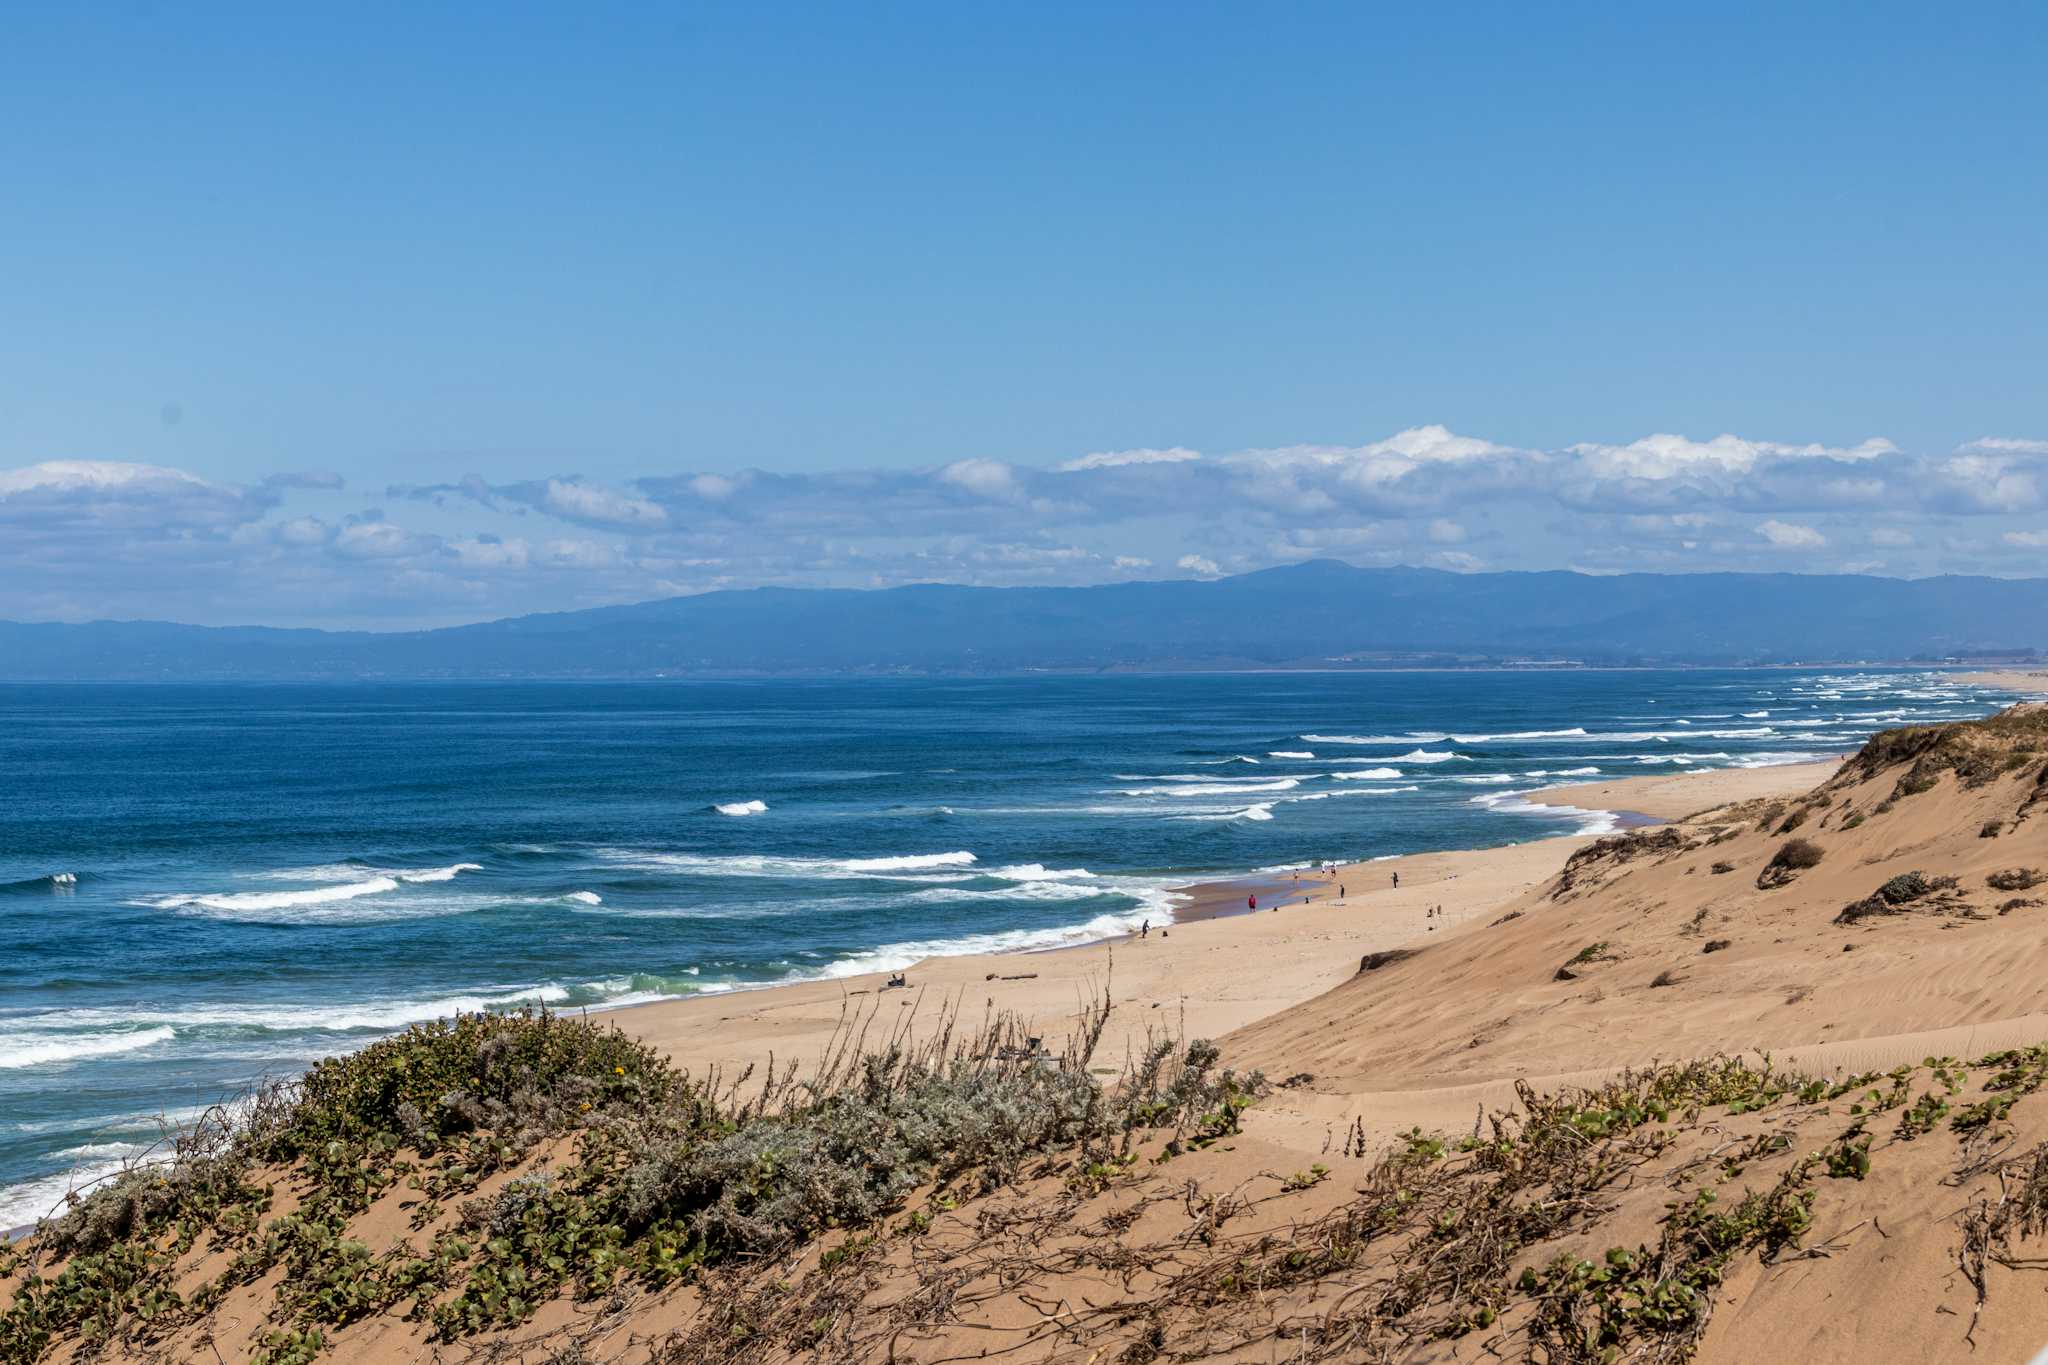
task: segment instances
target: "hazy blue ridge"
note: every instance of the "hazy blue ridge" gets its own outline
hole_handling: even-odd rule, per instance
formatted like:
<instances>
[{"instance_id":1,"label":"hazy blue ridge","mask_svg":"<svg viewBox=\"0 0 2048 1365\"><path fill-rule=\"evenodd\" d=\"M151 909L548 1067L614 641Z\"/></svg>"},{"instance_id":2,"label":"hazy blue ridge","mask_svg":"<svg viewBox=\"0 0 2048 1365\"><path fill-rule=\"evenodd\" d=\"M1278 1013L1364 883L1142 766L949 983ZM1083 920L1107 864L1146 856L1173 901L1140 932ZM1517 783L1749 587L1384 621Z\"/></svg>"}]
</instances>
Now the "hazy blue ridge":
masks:
<instances>
[{"instance_id":1,"label":"hazy blue ridge","mask_svg":"<svg viewBox=\"0 0 2048 1365\"><path fill-rule=\"evenodd\" d=\"M674 673L998 672L1026 669L1296 665L1358 655L1354 662L1564 660L1592 663L1723 664L1925 659L2031 649L2048 634L2048 580L1948 576L1915 580L1845 575L1725 574L1596 576L1566 572L1467 574L1317 561L1211 581L1157 581L1058 589L920 585L881 590L749 589L431 630L389 633L199 627L150 622L0 623L0 677L14 680L577 677L624 677Z\"/></svg>"}]
</instances>

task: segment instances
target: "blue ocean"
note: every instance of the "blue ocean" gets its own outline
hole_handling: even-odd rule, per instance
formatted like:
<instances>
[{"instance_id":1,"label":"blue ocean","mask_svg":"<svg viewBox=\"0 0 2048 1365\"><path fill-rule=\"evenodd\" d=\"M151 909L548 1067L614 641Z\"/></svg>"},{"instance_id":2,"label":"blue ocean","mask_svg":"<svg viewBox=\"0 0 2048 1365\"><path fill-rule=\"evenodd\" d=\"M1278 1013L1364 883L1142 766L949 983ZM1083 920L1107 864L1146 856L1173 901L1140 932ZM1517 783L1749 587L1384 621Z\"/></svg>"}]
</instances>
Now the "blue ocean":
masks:
<instances>
[{"instance_id":1,"label":"blue ocean","mask_svg":"<svg viewBox=\"0 0 2048 1365\"><path fill-rule=\"evenodd\" d=\"M1176 885L1318 860L1493 845L1610 826L1609 814L1537 807L1520 797L1534 787L1656 772L1798 761L1850 749L1877 727L1986 713L2009 696L1930 673L1781 671L1369 673L722 682L0 687L0 1229L31 1220L77 1183L138 1154L181 1114L420 1020L478 1008L611 1006L906 965L926 955L1055 946L1116 935L1169 913Z\"/></svg>"}]
</instances>

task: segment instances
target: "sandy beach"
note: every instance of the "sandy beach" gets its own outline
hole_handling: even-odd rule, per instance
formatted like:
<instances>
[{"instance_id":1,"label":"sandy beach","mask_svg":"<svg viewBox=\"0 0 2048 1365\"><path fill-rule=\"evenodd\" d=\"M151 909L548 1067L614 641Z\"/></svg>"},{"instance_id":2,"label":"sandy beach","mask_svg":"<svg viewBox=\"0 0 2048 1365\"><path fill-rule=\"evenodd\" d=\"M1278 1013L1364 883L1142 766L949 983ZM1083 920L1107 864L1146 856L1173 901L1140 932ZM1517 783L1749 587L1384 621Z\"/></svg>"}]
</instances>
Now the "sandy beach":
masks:
<instances>
[{"instance_id":1,"label":"sandy beach","mask_svg":"<svg viewBox=\"0 0 2048 1365\"><path fill-rule=\"evenodd\" d=\"M1958 674L1956 680L2036 695L2048 695L2048 669L2002 669Z\"/></svg>"},{"instance_id":2,"label":"sandy beach","mask_svg":"<svg viewBox=\"0 0 2048 1365\"><path fill-rule=\"evenodd\" d=\"M694 1071L808 1063L849 1020L875 1041L906 1020L913 1030L931 1026L950 1008L970 1019L1005 1011L1034 1020L1051 1044L1062 1037L1084 1001L1106 990L1113 1008L1097 1064L1113 1070L1151 1034L1165 1031L1188 1037L1219 1037L1331 990L1357 974L1363 956L1447 939L1461 927L1495 917L1506 905L1552 875L1589 837L1567 836L1477 850L1430 853L1341 866L1334 872L1197 884L1186 889L1174 923L1155 925L1149 935L1052 951L930 958L906 969L907 988L886 989L887 973L710 995L611 1012L608 1017ZM1644 777L1567 786L1534 793L1530 801L1675 819L1707 807L1804 791L1830 775L1835 764L1823 763ZM1245 914L1245 896L1257 893L1260 911Z\"/></svg>"},{"instance_id":3,"label":"sandy beach","mask_svg":"<svg viewBox=\"0 0 2048 1365\"><path fill-rule=\"evenodd\" d=\"M1833 773L1841 761L1837 758L1823 761L1756 768L1730 768L1698 773L1679 773L1617 779L1554 787L1529 794L1525 799L1538 804L1633 813L1659 820L1680 820L1699 811L1737 801L1768 797L1787 797L1807 791Z\"/></svg>"}]
</instances>

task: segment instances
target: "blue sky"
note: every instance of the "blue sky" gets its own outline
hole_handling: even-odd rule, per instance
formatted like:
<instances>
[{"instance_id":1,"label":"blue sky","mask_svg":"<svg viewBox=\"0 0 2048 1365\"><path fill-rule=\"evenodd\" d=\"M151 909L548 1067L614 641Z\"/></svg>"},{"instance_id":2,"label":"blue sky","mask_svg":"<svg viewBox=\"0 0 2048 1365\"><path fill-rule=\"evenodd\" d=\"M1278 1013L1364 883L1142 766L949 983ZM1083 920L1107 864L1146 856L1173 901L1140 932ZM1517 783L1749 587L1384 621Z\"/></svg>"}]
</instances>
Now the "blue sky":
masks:
<instances>
[{"instance_id":1,"label":"blue sky","mask_svg":"<svg viewBox=\"0 0 2048 1365\"><path fill-rule=\"evenodd\" d=\"M1312 555L1471 568L2048 572L2048 12L2037 5L1375 6L251 7L143 4L10 10L0 88L0 615L407 626L761 583L1070 582L1237 571Z\"/></svg>"}]
</instances>

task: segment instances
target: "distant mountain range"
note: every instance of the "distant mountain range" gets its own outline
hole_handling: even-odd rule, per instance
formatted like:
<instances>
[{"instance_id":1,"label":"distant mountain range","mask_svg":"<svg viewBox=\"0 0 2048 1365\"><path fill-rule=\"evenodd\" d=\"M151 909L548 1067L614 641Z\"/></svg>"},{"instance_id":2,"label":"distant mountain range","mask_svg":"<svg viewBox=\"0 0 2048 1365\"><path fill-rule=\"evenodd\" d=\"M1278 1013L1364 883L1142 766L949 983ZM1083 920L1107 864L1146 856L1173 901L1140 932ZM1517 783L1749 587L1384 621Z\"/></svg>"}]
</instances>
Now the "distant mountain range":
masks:
<instances>
[{"instance_id":1,"label":"distant mountain range","mask_svg":"<svg viewBox=\"0 0 2048 1365\"><path fill-rule=\"evenodd\" d=\"M1462 574L1317 561L1209 581L1137 582L1074 588L911 586L882 590L749 589L412 632L339 632L251 627L213 628L153 622L0 623L0 678L15 680L134 680L645 677L662 675L952 673L1066 670L1585 663L1599 665L1829 662L2029 654L2048 637L2048 581L1949 576L1916 580L1840 575L1726 574L1593 576L1567 572Z\"/></svg>"}]
</instances>

